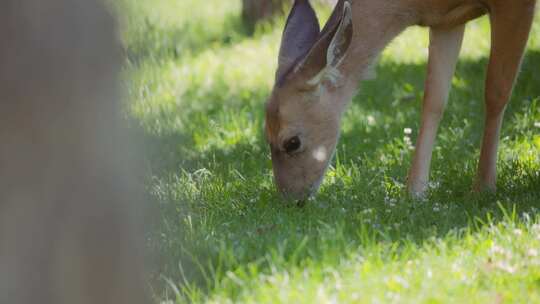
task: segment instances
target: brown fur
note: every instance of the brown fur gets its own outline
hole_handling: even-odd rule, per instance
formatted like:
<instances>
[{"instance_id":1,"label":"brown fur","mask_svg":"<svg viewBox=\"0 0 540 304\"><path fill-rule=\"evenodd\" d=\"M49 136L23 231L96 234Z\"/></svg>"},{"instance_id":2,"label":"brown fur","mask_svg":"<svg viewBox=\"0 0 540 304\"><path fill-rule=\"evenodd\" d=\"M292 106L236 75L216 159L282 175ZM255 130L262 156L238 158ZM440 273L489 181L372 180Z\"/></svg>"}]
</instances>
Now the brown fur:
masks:
<instances>
[{"instance_id":1,"label":"brown fur","mask_svg":"<svg viewBox=\"0 0 540 304\"><path fill-rule=\"evenodd\" d=\"M325 75L317 75L312 71L321 71L320 62L324 62L326 54L316 49L322 44L316 43L306 59L300 60L283 85L275 86L267 107L267 136L272 147L280 147L289 134L307 134L305 151L291 156L276 154L273 163L277 186L283 192L300 198L312 194L326 167L320 167L313 156L320 147L327 150L333 146L331 134L339 134L339 126L319 122L339 120L359 82L387 44L408 26L419 25L431 27L430 59L422 119L422 127L412 168L409 174L409 189L411 193L422 195L426 189L431 151L435 138L436 130L446 102L451 78L463 36L463 24L486 13L490 15L492 30L492 48L486 82L486 121L476 189L494 189L496 180L495 168L498 142L504 109L510 97L530 30L536 1L525 0L351 0L353 32L351 46L346 51L344 59L331 73L340 75L337 80L327 81ZM344 6L345 1L341 0L332 15L333 21ZM316 88L305 90L301 84L317 83ZM313 102L302 105L307 97ZM328 156L325 160L327 166L330 159ZM333 149L325 153L333 153Z\"/></svg>"},{"instance_id":2,"label":"brown fur","mask_svg":"<svg viewBox=\"0 0 540 304\"><path fill-rule=\"evenodd\" d=\"M278 143L278 137L280 128L279 105L277 100L271 97L270 100L267 104L265 114L266 114L265 119L265 133L267 137L267 141L274 147L276 147Z\"/></svg>"}]
</instances>

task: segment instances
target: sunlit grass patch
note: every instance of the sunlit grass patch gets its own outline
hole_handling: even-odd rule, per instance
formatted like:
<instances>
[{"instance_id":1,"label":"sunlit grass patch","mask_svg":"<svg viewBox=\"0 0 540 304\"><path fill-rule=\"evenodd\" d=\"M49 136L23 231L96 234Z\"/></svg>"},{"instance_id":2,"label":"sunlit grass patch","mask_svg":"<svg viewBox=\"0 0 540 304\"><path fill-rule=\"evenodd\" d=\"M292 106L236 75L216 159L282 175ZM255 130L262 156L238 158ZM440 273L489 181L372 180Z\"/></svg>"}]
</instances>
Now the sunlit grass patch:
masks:
<instances>
[{"instance_id":1,"label":"sunlit grass patch","mask_svg":"<svg viewBox=\"0 0 540 304\"><path fill-rule=\"evenodd\" d=\"M219 1L215 0L205 1L205 5L200 5L198 1L189 0L175 1L166 0L146 1L138 1L122 0L117 2L113 2L113 6L122 17L120 23L123 29L122 34L128 59L131 64L137 64L143 61L150 61L155 64L159 64L165 61L198 52L207 48L216 48L223 44L230 44L242 39L246 33L243 29L239 14L240 1Z\"/></svg>"},{"instance_id":2,"label":"sunlit grass patch","mask_svg":"<svg viewBox=\"0 0 540 304\"><path fill-rule=\"evenodd\" d=\"M276 269L266 273L258 273L256 264L248 271L228 272L221 288L209 302L223 302L234 297L237 301L252 303L291 303L335 302L344 303L400 302L450 302L465 298L467 302L490 302L494 301L527 302L539 301L538 295L530 292L537 288L540 262L539 254L538 223L515 224L510 221L506 224L490 224L480 232L456 231L443 239L432 239L419 247L409 244L398 249L388 242L370 243L366 250L349 248L343 252L328 248L328 256L321 261L307 259L303 265L285 267L280 271ZM343 235L338 232L331 236L338 239ZM512 286L517 292L507 292ZM280 258L272 257L273 261Z\"/></svg>"},{"instance_id":3,"label":"sunlit grass patch","mask_svg":"<svg viewBox=\"0 0 540 304\"><path fill-rule=\"evenodd\" d=\"M272 78L267 76L274 74L276 60L260 61L261 56L271 58L270 54L276 53L275 46L278 40L274 32L255 40L247 40L239 44L216 51L205 51L196 56L185 58L176 62L171 62L165 66L145 65L135 77L135 82L139 84L130 95L135 99L131 106L131 112L148 131L159 136L170 134L181 134L191 142L193 148L199 153L214 149L228 150L241 142L252 142L261 135L263 123L261 117L263 106L271 86Z\"/></svg>"}]
</instances>

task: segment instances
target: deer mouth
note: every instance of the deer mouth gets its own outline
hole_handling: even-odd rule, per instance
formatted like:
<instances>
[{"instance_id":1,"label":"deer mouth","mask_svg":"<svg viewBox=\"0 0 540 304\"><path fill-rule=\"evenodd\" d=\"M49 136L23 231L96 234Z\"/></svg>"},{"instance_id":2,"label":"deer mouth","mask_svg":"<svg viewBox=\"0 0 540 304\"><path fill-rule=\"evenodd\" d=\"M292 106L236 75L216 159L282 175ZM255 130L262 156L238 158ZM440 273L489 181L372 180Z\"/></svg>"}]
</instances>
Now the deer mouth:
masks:
<instances>
[{"instance_id":1,"label":"deer mouth","mask_svg":"<svg viewBox=\"0 0 540 304\"><path fill-rule=\"evenodd\" d=\"M304 207L307 203L309 201L314 198L320 187L324 178L324 173L319 179L306 188L308 190L302 191L290 191L290 189L277 187L283 198L288 202L295 204L299 207Z\"/></svg>"}]
</instances>

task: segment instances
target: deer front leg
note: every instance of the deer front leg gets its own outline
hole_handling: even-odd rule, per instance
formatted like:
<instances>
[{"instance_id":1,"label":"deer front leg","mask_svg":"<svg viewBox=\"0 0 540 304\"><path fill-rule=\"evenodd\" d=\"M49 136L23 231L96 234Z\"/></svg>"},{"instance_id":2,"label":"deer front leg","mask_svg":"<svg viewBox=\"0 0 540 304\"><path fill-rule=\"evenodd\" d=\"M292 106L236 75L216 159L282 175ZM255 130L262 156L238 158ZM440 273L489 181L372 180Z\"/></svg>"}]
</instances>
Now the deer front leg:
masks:
<instances>
[{"instance_id":1,"label":"deer front leg","mask_svg":"<svg viewBox=\"0 0 540 304\"><path fill-rule=\"evenodd\" d=\"M505 109L510 97L528 38L533 18L535 1L527 0L514 1L502 1L496 2L491 9L492 43L491 53L487 73L485 99L485 126L476 182L474 187L475 191L485 190L494 191L496 187L496 171L497 151L501 127Z\"/></svg>"},{"instance_id":2,"label":"deer front leg","mask_svg":"<svg viewBox=\"0 0 540 304\"><path fill-rule=\"evenodd\" d=\"M408 177L408 192L415 197L422 197L425 193L429 180L429 171L433 148L440 120L441 120L448 97L452 77L454 73L456 64L461 47L464 33L464 25L459 26L451 29L438 29L432 28L430 31L430 39L428 67L422 113L422 119L420 131L417 141L415 152L411 168Z\"/></svg>"}]
</instances>

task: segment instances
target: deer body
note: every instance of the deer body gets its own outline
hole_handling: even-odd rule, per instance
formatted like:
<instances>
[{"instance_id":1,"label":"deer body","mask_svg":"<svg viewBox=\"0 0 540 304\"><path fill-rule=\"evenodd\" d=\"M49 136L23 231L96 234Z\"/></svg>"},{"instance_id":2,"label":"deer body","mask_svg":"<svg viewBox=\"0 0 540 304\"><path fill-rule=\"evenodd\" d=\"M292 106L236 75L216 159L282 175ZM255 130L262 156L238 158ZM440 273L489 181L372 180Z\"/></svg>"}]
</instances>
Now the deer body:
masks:
<instances>
[{"instance_id":1,"label":"deer body","mask_svg":"<svg viewBox=\"0 0 540 304\"><path fill-rule=\"evenodd\" d=\"M339 126L342 114L361 80L387 44L407 27L414 25L430 26L430 41L428 67L422 115L422 122L415 153L408 179L408 188L411 195L422 196L426 190L432 151L438 126L448 97L450 83L461 46L465 23L489 12L492 29L492 47L486 82L486 119L476 189L494 189L496 178L495 167L499 134L505 107L510 96L528 37L534 13L535 0L361 0L339 1L327 24L320 33L315 15L307 0L296 0L290 15L283 35L275 87L267 104L266 115L266 133L271 149L275 179L278 189L286 195L300 199L306 198L317 190L334 151L339 135Z\"/></svg>"}]
</instances>

